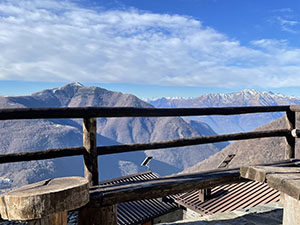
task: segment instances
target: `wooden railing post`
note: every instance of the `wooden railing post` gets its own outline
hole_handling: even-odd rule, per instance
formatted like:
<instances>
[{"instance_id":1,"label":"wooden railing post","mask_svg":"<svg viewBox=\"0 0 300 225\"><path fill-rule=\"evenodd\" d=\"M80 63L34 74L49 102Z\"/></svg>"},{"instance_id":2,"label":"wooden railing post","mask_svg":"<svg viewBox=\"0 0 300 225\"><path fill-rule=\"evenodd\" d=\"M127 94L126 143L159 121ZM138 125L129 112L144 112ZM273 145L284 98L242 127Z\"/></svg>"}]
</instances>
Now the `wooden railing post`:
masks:
<instances>
[{"instance_id":1,"label":"wooden railing post","mask_svg":"<svg viewBox=\"0 0 300 225\"><path fill-rule=\"evenodd\" d=\"M290 130L290 134L286 137L287 145L287 147L285 153L285 159L288 159L295 158L295 138L293 137L291 132L296 128L296 112L294 112L290 110L286 111L286 116L288 128Z\"/></svg>"},{"instance_id":2,"label":"wooden railing post","mask_svg":"<svg viewBox=\"0 0 300 225\"><path fill-rule=\"evenodd\" d=\"M78 217L78 225L116 225L117 223L117 203L113 205L96 208L91 208L93 207L87 208L83 208L79 210Z\"/></svg>"},{"instance_id":3,"label":"wooden railing post","mask_svg":"<svg viewBox=\"0 0 300 225\"><path fill-rule=\"evenodd\" d=\"M96 118L84 118L83 123L83 147L85 148L84 157L84 170L85 178L89 181L89 185L91 186L98 185L98 169L97 148L97 129Z\"/></svg>"},{"instance_id":4,"label":"wooden railing post","mask_svg":"<svg viewBox=\"0 0 300 225\"><path fill-rule=\"evenodd\" d=\"M97 142L97 129L96 118L84 118L83 123L83 147L85 148L84 157L84 171L85 177L89 182L90 187L98 185L99 181L98 175ZM87 206L80 209L78 213L78 225L113 225L117 224L117 205L110 205L112 206L100 207L91 207Z\"/></svg>"}]
</instances>

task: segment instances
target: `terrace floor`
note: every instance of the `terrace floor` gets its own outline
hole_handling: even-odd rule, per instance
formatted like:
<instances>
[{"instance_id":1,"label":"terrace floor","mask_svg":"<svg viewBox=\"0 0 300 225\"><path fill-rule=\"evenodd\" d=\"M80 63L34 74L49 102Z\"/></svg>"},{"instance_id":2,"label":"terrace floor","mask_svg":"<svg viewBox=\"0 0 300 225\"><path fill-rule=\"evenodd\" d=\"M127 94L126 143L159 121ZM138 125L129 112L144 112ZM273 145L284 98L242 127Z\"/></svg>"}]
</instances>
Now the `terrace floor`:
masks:
<instances>
[{"instance_id":1,"label":"terrace floor","mask_svg":"<svg viewBox=\"0 0 300 225\"><path fill-rule=\"evenodd\" d=\"M282 223L283 209L280 202L275 203L270 203L266 205L254 207L249 209L237 210L230 212L222 213L218 213L202 217L198 216L194 214L188 214L187 216L189 219L171 223L161 223L160 225L202 225L267 225L265 224L272 225L281 225Z\"/></svg>"}]
</instances>

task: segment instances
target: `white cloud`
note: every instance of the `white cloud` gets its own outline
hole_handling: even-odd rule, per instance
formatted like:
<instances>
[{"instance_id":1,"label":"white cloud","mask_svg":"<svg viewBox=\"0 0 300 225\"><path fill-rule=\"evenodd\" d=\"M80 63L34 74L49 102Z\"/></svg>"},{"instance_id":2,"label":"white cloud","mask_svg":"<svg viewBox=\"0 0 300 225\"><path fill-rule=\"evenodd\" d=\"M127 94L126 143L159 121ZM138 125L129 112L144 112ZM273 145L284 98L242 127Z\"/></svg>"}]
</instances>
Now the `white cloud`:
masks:
<instances>
[{"instance_id":1,"label":"white cloud","mask_svg":"<svg viewBox=\"0 0 300 225\"><path fill-rule=\"evenodd\" d=\"M277 17L276 18L280 25L282 30L285 31L292 33L298 33L298 29L297 31L296 26L300 24L299 22L295 20L291 20L285 19L279 16Z\"/></svg>"},{"instance_id":2,"label":"white cloud","mask_svg":"<svg viewBox=\"0 0 300 225\"><path fill-rule=\"evenodd\" d=\"M277 9L271 11L274 13L291 13L294 11L290 8L280 8L282 9Z\"/></svg>"},{"instance_id":3,"label":"white cloud","mask_svg":"<svg viewBox=\"0 0 300 225\"><path fill-rule=\"evenodd\" d=\"M300 78L297 74L300 69L300 49L289 48L287 41L273 40L257 40L252 42L252 47L243 46L236 40L232 40L225 35L211 28L202 26L201 22L192 18L177 15L157 14L142 12L137 10L119 11L107 11L103 9L94 10L81 7L73 3L61 1L39 1L13 0L0 2L0 79L5 80L64 81L99 82L118 82L169 85L208 86L263 86L275 87L299 85Z\"/></svg>"}]
</instances>

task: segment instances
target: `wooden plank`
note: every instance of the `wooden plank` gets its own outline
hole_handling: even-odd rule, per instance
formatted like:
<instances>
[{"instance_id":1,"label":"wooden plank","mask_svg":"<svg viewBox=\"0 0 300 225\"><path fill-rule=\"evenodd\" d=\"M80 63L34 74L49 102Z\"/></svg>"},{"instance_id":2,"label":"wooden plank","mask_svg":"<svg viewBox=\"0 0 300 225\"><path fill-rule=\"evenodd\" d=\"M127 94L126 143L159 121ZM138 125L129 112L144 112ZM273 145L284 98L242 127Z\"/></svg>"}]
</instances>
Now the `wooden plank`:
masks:
<instances>
[{"instance_id":1,"label":"wooden plank","mask_svg":"<svg viewBox=\"0 0 300 225\"><path fill-rule=\"evenodd\" d=\"M23 152L7 154L0 154L0 164L6 163L17 162L27 161L40 160L50 159L54 158L67 157L72 156L83 155L85 148L83 147L73 147L71 148L50 149L45 150L29 152Z\"/></svg>"},{"instance_id":2,"label":"wooden plank","mask_svg":"<svg viewBox=\"0 0 300 225\"><path fill-rule=\"evenodd\" d=\"M267 175L268 180L267 182L269 186L277 190L280 190L281 192L286 194L298 200L300 200L300 180L299 172L297 173L296 171L296 174L292 173L277 174Z\"/></svg>"},{"instance_id":3,"label":"wooden plank","mask_svg":"<svg viewBox=\"0 0 300 225\"><path fill-rule=\"evenodd\" d=\"M247 179L248 179L259 182L265 182L266 178L266 174L265 170L262 169L258 166L255 167L255 168L251 166L244 166L240 168L240 172L241 176Z\"/></svg>"},{"instance_id":4,"label":"wooden plank","mask_svg":"<svg viewBox=\"0 0 300 225\"><path fill-rule=\"evenodd\" d=\"M51 179L28 185L22 187L3 194L0 197L1 204L0 205L0 214L3 219L16 220L20 220L24 221L33 220L44 218L54 214L76 209L88 203L89 199L88 181L81 177L68 177L66 178L58 178L51 180Z\"/></svg>"},{"instance_id":5,"label":"wooden plank","mask_svg":"<svg viewBox=\"0 0 300 225\"><path fill-rule=\"evenodd\" d=\"M79 107L73 108L69 107L65 108L14 108L0 109L0 120L23 119L36 119L59 118L73 118L112 117L157 117L190 116L217 115L228 115L243 114L254 113L277 112L281 112L289 110L291 106L285 105L287 106L259 106L237 107L221 107L199 108L145 108L123 107Z\"/></svg>"},{"instance_id":6,"label":"wooden plank","mask_svg":"<svg viewBox=\"0 0 300 225\"><path fill-rule=\"evenodd\" d=\"M295 158L295 138L293 137L292 132L296 127L296 113L292 111L288 110L286 113L286 119L288 127L289 131L290 129L290 134L287 136L286 137L287 147L285 153L285 159L288 159Z\"/></svg>"},{"instance_id":7,"label":"wooden plank","mask_svg":"<svg viewBox=\"0 0 300 225\"><path fill-rule=\"evenodd\" d=\"M83 123L83 147L85 148L84 155L84 173L86 178L89 182L89 185L92 186L98 185L98 181L99 177L98 172L98 165L97 148L96 143L97 145L97 133L96 128L97 130L96 118L84 118Z\"/></svg>"},{"instance_id":8,"label":"wooden plank","mask_svg":"<svg viewBox=\"0 0 300 225\"><path fill-rule=\"evenodd\" d=\"M92 187L90 190L90 198L89 207L98 207L111 205L122 202L156 198L163 197L169 195L191 191L197 189L202 189L217 186L221 184L243 181L245 180L240 178L239 169L228 169L226 170L221 170L209 172L173 176L141 181L135 181L118 184Z\"/></svg>"},{"instance_id":9,"label":"wooden plank","mask_svg":"<svg viewBox=\"0 0 300 225\"><path fill-rule=\"evenodd\" d=\"M270 174L282 174L286 175L287 174L296 172L296 173L300 172L300 168L296 167L286 167L268 166L243 166L242 168L241 166L240 172L241 176L247 179L260 182L266 182L267 180L267 175Z\"/></svg>"},{"instance_id":10,"label":"wooden plank","mask_svg":"<svg viewBox=\"0 0 300 225\"><path fill-rule=\"evenodd\" d=\"M205 136L190 138L185 138L168 141L148 143L127 144L123 145L117 145L97 147L97 154L102 155L120 153L139 151L146 150L152 150L159 149L180 147L196 145L218 142L237 140L253 139L258 138L277 137L288 136L290 132L288 129L282 129L278 130L264 131L247 132L232 134L219 135L213 136ZM0 164L4 163L37 160L41 160L62 157L74 156L79 155L83 155L85 151L85 147L75 147L71 148L51 149L41 151L27 152L7 154L0 155Z\"/></svg>"}]
</instances>

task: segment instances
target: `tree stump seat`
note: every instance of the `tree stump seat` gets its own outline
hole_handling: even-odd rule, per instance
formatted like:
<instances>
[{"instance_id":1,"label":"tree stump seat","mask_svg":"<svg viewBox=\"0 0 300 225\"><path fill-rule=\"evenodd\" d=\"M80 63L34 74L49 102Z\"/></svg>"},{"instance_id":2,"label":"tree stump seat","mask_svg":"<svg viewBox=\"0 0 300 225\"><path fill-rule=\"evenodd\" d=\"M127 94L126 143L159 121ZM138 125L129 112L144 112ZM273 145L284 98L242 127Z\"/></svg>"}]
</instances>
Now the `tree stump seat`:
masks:
<instances>
[{"instance_id":1,"label":"tree stump seat","mask_svg":"<svg viewBox=\"0 0 300 225\"><path fill-rule=\"evenodd\" d=\"M67 211L73 210L81 207L85 205L89 202L89 188L87 179L80 177L66 177L62 178L50 179L35 183L23 186L19 188L3 194L0 197L0 213L2 218L9 220L25 221L29 224L44 225L67 225Z\"/></svg>"},{"instance_id":2,"label":"tree stump seat","mask_svg":"<svg viewBox=\"0 0 300 225\"><path fill-rule=\"evenodd\" d=\"M241 177L260 182L265 182L271 187L281 192L281 201L283 205L284 209L283 216L283 225L300 225L300 167L285 167L263 166L244 166L240 170Z\"/></svg>"}]
</instances>

